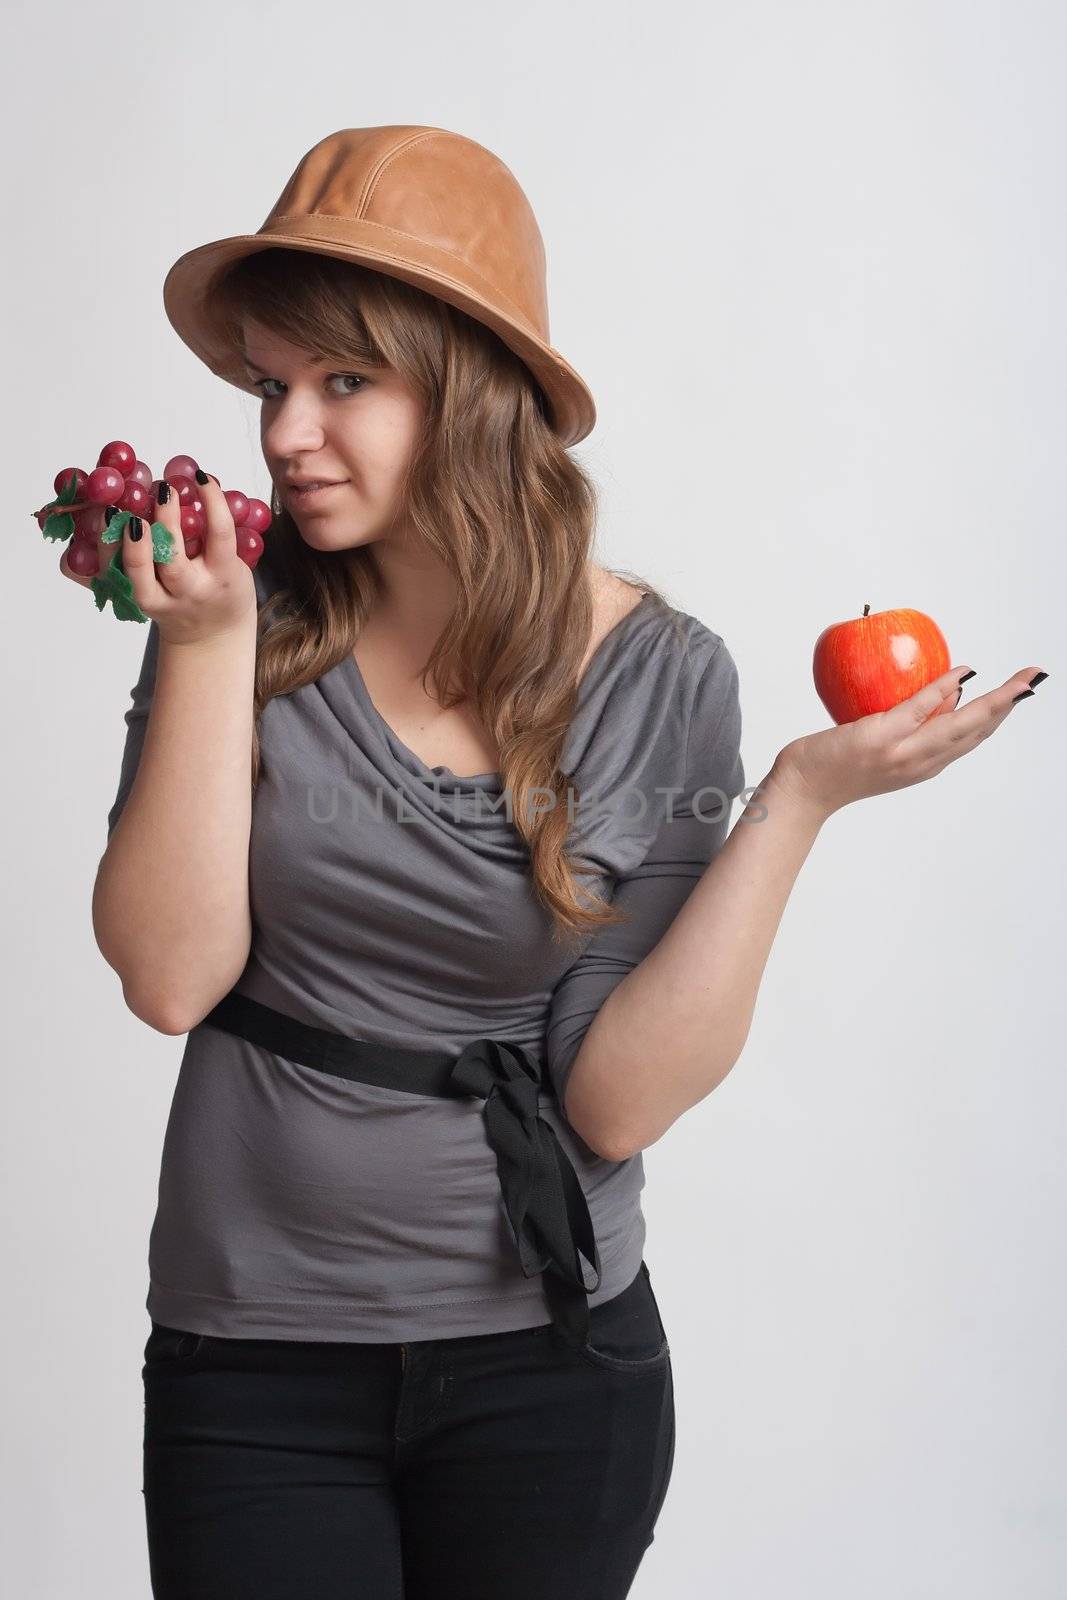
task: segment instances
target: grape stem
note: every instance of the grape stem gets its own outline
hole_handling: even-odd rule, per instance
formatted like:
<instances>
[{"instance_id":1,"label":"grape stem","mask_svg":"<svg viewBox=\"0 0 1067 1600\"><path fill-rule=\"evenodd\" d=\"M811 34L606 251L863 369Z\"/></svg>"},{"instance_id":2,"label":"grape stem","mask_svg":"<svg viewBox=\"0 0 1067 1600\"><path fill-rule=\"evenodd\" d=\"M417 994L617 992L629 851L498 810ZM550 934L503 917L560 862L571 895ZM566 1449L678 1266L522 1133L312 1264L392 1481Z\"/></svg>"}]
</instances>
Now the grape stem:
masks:
<instances>
[{"instance_id":1,"label":"grape stem","mask_svg":"<svg viewBox=\"0 0 1067 1600\"><path fill-rule=\"evenodd\" d=\"M30 514L36 521L45 511L53 514L74 513L90 507L104 511L104 503L85 501L81 502L75 501L62 505L55 501Z\"/></svg>"},{"instance_id":2,"label":"grape stem","mask_svg":"<svg viewBox=\"0 0 1067 1600\"><path fill-rule=\"evenodd\" d=\"M95 503L87 501L82 502L74 501L64 505L59 505L58 501L52 501L31 514L36 520L43 512L72 513L89 507Z\"/></svg>"}]
</instances>

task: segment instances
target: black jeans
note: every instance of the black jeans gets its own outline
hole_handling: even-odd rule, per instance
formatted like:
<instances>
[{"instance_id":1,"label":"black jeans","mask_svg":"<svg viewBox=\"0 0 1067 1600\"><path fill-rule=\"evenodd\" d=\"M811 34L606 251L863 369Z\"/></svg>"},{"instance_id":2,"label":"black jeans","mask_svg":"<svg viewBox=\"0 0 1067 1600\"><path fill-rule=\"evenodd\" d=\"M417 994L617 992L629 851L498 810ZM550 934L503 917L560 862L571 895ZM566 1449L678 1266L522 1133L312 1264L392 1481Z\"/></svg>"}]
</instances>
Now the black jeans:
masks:
<instances>
[{"instance_id":1,"label":"black jeans","mask_svg":"<svg viewBox=\"0 0 1067 1600\"><path fill-rule=\"evenodd\" d=\"M590 1310L591 1333L584 1351L568 1346L552 1323L509 1332L397 1344L224 1338L153 1325L145 1349L144 1495L153 1596L167 1600L618 1600L629 1592L663 1505L674 1461L675 1411L669 1346L645 1262L627 1290Z\"/></svg>"}]
</instances>

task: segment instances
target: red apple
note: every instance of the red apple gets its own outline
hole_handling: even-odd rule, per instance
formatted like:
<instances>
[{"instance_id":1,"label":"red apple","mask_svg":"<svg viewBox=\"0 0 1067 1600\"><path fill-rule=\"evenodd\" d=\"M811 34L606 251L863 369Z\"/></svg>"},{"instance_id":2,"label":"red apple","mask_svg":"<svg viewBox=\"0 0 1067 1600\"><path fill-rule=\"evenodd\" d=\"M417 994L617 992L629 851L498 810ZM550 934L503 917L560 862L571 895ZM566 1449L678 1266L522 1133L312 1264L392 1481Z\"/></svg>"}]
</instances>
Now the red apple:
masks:
<instances>
[{"instance_id":1,"label":"red apple","mask_svg":"<svg viewBox=\"0 0 1067 1600\"><path fill-rule=\"evenodd\" d=\"M865 605L862 617L828 626L819 636L813 653L813 675L818 696L837 725L892 708L947 671L951 665L947 642L930 616L912 609L889 610L870 615L870 605ZM951 698L940 709L953 709Z\"/></svg>"}]
</instances>

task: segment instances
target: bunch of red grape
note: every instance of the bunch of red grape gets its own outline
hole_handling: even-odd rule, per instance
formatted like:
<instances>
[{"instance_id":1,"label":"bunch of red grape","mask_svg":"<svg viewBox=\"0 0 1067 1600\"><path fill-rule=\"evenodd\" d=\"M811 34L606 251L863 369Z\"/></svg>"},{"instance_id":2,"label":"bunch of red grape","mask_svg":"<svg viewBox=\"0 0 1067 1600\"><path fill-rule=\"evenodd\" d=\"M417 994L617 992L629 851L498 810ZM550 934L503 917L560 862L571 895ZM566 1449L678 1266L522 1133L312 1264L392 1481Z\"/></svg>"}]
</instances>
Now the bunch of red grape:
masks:
<instances>
[{"instance_id":1,"label":"bunch of red grape","mask_svg":"<svg viewBox=\"0 0 1067 1600\"><path fill-rule=\"evenodd\" d=\"M156 519L159 482L129 444L118 439L103 446L93 471L68 466L54 479L55 499L33 514L46 538L71 540L65 551L67 569L77 576L95 578L92 585L100 610L111 597L117 614L147 620L132 600L132 589L122 569L120 540L123 526L134 515L150 523L156 560L166 562L172 547L170 531ZM192 558L201 554L207 521L196 477L198 462L189 455L176 455L167 462L162 475L177 495L186 556ZM263 535L272 523L269 505L234 488L223 491L235 525L237 554L253 571L264 549ZM99 541L120 544L109 566L100 574Z\"/></svg>"}]
</instances>

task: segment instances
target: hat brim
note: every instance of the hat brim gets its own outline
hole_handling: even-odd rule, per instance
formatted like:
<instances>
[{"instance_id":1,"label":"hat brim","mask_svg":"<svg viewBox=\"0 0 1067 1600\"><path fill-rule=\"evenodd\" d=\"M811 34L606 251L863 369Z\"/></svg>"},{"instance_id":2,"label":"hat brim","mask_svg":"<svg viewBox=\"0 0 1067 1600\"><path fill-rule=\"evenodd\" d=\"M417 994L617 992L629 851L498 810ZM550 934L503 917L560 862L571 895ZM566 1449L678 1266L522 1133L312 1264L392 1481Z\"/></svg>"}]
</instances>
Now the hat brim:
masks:
<instances>
[{"instance_id":1,"label":"hat brim","mask_svg":"<svg viewBox=\"0 0 1067 1600\"><path fill-rule=\"evenodd\" d=\"M239 357L214 321L210 311L213 286L223 270L241 258L267 248L286 248L353 261L432 293L491 328L530 369L543 390L551 408L553 428L566 446L577 444L591 432L597 418L593 395L578 374L553 347L544 342L517 309L513 319L480 295L465 264L466 284L448 270L455 258L422 241L401 234L406 259L389 250L381 235L392 232L375 223L344 221L346 240L271 230L214 241L184 253L170 268L163 286L165 313L180 338L218 377L257 397Z\"/></svg>"}]
</instances>

